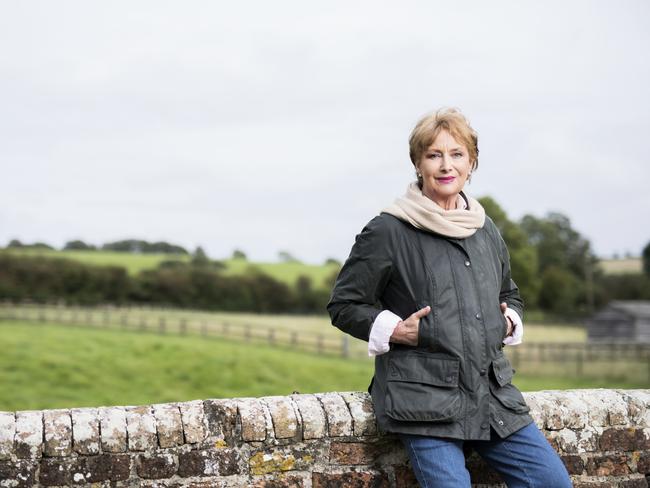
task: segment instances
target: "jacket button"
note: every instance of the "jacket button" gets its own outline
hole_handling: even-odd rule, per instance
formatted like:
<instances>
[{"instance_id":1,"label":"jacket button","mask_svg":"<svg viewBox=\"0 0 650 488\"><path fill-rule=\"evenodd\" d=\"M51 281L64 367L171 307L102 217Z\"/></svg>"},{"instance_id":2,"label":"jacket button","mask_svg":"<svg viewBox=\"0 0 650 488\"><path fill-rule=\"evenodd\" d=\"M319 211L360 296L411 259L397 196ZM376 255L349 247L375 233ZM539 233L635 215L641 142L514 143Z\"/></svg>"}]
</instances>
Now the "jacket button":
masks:
<instances>
[{"instance_id":1,"label":"jacket button","mask_svg":"<svg viewBox=\"0 0 650 488\"><path fill-rule=\"evenodd\" d=\"M502 426L504 425L504 424L503 420L498 420L498 424Z\"/></svg>"},{"instance_id":2,"label":"jacket button","mask_svg":"<svg viewBox=\"0 0 650 488\"><path fill-rule=\"evenodd\" d=\"M498 374L497 377L500 381L502 379L502 375L500 374Z\"/></svg>"},{"instance_id":3,"label":"jacket button","mask_svg":"<svg viewBox=\"0 0 650 488\"><path fill-rule=\"evenodd\" d=\"M452 376L448 376L444 379L447 380L445 381L449 383L453 381L453 377Z\"/></svg>"},{"instance_id":4,"label":"jacket button","mask_svg":"<svg viewBox=\"0 0 650 488\"><path fill-rule=\"evenodd\" d=\"M476 313L475 316L476 319L480 319L481 317L480 313Z\"/></svg>"},{"instance_id":5,"label":"jacket button","mask_svg":"<svg viewBox=\"0 0 650 488\"><path fill-rule=\"evenodd\" d=\"M487 429L489 426L489 424L487 423L483 423L482 425L481 423L481 428L483 429Z\"/></svg>"},{"instance_id":6,"label":"jacket button","mask_svg":"<svg viewBox=\"0 0 650 488\"><path fill-rule=\"evenodd\" d=\"M480 375L483 376L485 376L487 372L486 369L481 369L480 371Z\"/></svg>"},{"instance_id":7,"label":"jacket button","mask_svg":"<svg viewBox=\"0 0 650 488\"><path fill-rule=\"evenodd\" d=\"M464 263L466 267L469 267L471 263L470 262L469 260L466 260Z\"/></svg>"}]
</instances>

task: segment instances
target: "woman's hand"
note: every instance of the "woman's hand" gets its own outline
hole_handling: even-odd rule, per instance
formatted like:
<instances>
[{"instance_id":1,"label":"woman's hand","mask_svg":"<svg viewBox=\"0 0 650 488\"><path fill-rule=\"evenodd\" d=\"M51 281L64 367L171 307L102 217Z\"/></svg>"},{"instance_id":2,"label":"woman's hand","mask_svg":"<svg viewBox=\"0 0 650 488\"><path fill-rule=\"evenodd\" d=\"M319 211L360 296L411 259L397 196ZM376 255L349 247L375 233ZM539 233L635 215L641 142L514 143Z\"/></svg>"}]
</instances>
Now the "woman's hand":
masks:
<instances>
[{"instance_id":1,"label":"woman's hand","mask_svg":"<svg viewBox=\"0 0 650 488\"><path fill-rule=\"evenodd\" d=\"M431 310L431 306L427 306L415 312L406 319L398 323L393 332L390 338L390 342L414 346L418 346L418 340L419 322L421 318L429 314Z\"/></svg>"},{"instance_id":2,"label":"woman's hand","mask_svg":"<svg viewBox=\"0 0 650 488\"><path fill-rule=\"evenodd\" d=\"M509 317L505 315L505 312L507 308L507 304L503 301L500 305L501 310L504 315L504 319L506 320L507 326L507 330L506 337L510 336L513 333L514 329L514 325Z\"/></svg>"}]
</instances>

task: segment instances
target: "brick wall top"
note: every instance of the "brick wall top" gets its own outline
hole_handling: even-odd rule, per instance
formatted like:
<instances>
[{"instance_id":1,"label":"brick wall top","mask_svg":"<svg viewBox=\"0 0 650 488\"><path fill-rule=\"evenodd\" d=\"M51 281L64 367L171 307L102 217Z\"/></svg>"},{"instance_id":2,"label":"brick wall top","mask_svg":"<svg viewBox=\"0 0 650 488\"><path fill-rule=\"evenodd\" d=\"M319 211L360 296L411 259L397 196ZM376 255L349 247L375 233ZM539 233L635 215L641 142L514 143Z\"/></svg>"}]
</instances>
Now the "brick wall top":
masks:
<instances>
[{"instance_id":1,"label":"brick wall top","mask_svg":"<svg viewBox=\"0 0 650 488\"><path fill-rule=\"evenodd\" d=\"M0 412L0 486L207 486L347 486L415 486L405 453L395 437L378 435L371 402L368 394L356 392L329 393L253 398L215 399L155 405L64 409L39 411ZM542 391L524 394L534 420L563 458L577 486L646 486L645 473L650 470L650 390L593 390ZM468 461L475 482L497 487L499 480L472 457Z\"/></svg>"}]
</instances>

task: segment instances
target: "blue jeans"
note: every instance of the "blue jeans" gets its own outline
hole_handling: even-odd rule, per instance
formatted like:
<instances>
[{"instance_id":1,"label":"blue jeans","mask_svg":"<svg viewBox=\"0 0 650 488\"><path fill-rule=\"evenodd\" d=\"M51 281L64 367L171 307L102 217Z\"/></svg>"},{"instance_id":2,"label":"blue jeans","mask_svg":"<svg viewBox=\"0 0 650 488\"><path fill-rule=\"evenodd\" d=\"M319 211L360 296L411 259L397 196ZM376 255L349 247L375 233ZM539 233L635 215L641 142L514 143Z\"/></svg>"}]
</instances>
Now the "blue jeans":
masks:
<instances>
[{"instance_id":1,"label":"blue jeans","mask_svg":"<svg viewBox=\"0 0 650 488\"><path fill-rule=\"evenodd\" d=\"M398 434L407 449L413 470L421 487L426 488L459 488L470 487L470 475L466 468L463 447L465 441L499 473L509 488L529 487L552 488L571 488L572 484L566 469L560 458L533 422L502 440L492 429L490 441L467 441L415 435Z\"/></svg>"}]
</instances>

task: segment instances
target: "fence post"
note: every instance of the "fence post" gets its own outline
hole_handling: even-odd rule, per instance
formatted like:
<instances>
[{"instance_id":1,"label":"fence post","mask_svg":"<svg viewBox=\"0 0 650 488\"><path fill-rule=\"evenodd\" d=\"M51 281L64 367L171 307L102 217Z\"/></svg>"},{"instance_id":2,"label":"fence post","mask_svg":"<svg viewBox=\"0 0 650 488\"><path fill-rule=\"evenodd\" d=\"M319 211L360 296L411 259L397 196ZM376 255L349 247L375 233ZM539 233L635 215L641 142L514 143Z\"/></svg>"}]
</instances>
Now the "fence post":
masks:
<instances>
[{"instance_id":1,"label":"fence post","mask_svg":"<svg viewBox=\"0 0 650 488\"><path fill-rule=\"evenodd\" d=\"M246 342L250 342L251 340L251 329L249 324L246 324L245 327L245 340Z\"/></svg>"},{"instance_id":2,"label":"fence post","mask_svg":"<svg viewBox=\"0 0 650 488\"><path fill-rule=\"evenodd\" d=\"M159 333L164 335L166 327L166 322L164 317L160 317L159 322Z\"/></svg>"},{"instance_id":3,"label":"fence post","mask_svg":"<svg viewBox=\"0 0 650 488\"><path fill-rule=\"evenodd\" d=\"M582 350L577 350L576 361L577 361L576 366L576 371L578 376L582 376L583 374L583 368L584 354Z\"/></svg>"},{"instance_id":4,"label":"fence post","mask_svg":"<svg viewBox=\"0 0 650 488\"><path fill-rule=\"evenodd\" d=\"M139 327L141 331L145 331L146 329L146 316L142 315L140 317L139 323Z\"/></svg>"},{"instance_id":5,"label":"fence post","mask_svg":"<svg viewBox=\"0 0 650 488\"><path fill-rule=\"evenodd\" d=\"M271 346L275 345L275 329L271 328L270 327L268 334L268 341Z\"/></svg>"},{"instance_id":6,"label":"fence post","mask_svg":"<svg viewBox=\"0 0 650 488\"><path fill-rule=\"evenodd\" d=\"M323 342L323 338L322 334L318 334L317 339L317 352L318 354L322 354L323 352L323 346L324 346Z\"/></svg>"},{"instance_id":7,"label":"fence post","mask_svg":"<svg viewBox=\"0 0 650 488\"><path fill-rule=\"evenodd\" d=\"M346 358L349 357L349 336L346 334L342 336L342 357Z\"/></svg>"},{"instance_id":8,"label":"fence post","mask_svg":"<svg viewBox=\"0 0 650 488\"><path fill-rule=\"evenodd\" d=\"M187 320L184 318L182 318L180 324L180 334L182 335L186 335L187 333Z\"/></svg>"},{"instance_id":9,"label":"fence post","mask_svg":"<svg viewBox=\"0 0 650 488\"><path fill-rule=\"evenodd\" d=\"M297 347L298 345L298 333L295 331L291 331L291 344L293 347Z\"/></svg>"},{"instance_id":10,"label":"fence post","mask_svg":"<svg viewBox=\"0 0 650 488\"><path fill-rule=\"evenodd\" d=\"M207 337L207 325L204 319L201 324L201 335L205 337L206 335Z\"/></svg>"}]
</instances>

